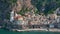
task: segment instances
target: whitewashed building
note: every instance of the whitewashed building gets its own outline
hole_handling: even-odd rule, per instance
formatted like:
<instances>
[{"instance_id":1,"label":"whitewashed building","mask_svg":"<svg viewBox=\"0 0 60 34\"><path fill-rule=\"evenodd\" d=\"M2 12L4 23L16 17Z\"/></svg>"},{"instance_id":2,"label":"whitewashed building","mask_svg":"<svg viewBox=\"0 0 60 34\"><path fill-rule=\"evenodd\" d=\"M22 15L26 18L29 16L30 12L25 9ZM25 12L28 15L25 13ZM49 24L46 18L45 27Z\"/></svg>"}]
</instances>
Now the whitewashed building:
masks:
<instances>
[{"instance_id":1,"label":"whitewashed building","mask_svg":"<svg viewBox=\"0 0 60 34\"><path fill-rule=\"evenodd\" d=\"M10 14L10 22L13 22L14 18L14 9Z\"/></svg>"}]
</instances>

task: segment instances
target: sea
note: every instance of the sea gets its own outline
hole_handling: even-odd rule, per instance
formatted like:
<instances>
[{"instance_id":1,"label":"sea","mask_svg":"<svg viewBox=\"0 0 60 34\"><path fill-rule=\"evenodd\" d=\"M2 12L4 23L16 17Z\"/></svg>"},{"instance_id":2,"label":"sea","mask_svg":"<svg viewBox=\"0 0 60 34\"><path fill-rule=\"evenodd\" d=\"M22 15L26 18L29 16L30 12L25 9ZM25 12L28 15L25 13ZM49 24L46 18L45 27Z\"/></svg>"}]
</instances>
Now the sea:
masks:
<instances>
[{"instance_id":1,"label":"sea","mask_svg":"<svg viewBox=\"0 0 60 34\"><path fill-rule=\"evenodd\" d=\"M12 32L14 31L9 31L2 29L0 29L0 34L60 34L60 32L52 32L40 31L31 31L29 32L30 31L26 32L14 32L16 31Z\"/></svg>"}]
</instances>

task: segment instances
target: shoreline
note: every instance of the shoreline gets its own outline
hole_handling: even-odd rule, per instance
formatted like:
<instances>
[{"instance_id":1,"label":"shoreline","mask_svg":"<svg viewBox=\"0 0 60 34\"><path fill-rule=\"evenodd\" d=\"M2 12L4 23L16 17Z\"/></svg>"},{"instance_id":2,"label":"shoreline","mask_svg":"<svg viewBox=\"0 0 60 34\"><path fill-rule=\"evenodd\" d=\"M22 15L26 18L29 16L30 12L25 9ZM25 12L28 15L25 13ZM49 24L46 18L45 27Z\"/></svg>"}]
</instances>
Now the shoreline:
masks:
<instances>
[{"instance_id":1,"label":"shoreline","mask_svg":"<svg viewBox=\"0 0 60 34\"><path fill-rule=\"evenodd\" d=\"M12 31L22 32L27 31L45 31L56 32L60 32L60 29L48 29L50 30L44 29L26 29L22 30L16 29L12 29Z\"/></svg>"},{"instance_id":2,"label":"shoreline","mask_svg":"<svg viewBox=\"0 0 60 34\"><path fill-rule=\"evenodd\" d=\"M26 29L24 30L17 30L18 32L27 31L49 31L45 29Z\"/></svg>"}]
</instances>

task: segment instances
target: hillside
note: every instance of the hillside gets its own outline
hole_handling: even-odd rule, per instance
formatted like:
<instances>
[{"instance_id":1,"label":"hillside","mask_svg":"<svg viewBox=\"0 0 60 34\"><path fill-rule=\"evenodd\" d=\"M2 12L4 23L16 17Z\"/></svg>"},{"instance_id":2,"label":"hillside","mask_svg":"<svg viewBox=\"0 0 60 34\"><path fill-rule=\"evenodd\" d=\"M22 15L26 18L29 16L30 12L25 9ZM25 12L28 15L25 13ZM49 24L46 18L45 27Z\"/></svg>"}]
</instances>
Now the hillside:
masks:
<instances>
[{"instance_id":1,"label":"hillside","mask_svg":"<svg viewBox=\"0 0 60 34\"><path fill-rule=\"evenodd\" d=\"M14 10L18 13L23 14L29 11L34 10L32 11L38 14L43 13L46 14L44 15L50 14L55 12L52 12L56 10L56 8L60 7L60 0L0 0L0 19L4 20L2 19L8 19L9 17L9 13L13 10ZM36 9L37 9L37 10L36 11Z\"/></svg>"}]
</instances>

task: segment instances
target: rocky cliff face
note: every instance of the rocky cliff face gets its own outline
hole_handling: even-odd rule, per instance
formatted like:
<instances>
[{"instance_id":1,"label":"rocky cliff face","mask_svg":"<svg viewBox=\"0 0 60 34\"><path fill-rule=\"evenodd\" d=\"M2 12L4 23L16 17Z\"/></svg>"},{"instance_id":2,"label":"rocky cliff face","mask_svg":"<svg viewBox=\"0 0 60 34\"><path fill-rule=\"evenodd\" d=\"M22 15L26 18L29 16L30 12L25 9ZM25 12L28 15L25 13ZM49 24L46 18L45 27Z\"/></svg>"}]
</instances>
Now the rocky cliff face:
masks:
<instances>
[{"instance_id":1,"label":"rocky cliff face","mask_svg":"<svg viewBox=\"0 0 60 34\"><path fill-rule=\"evenodd\" d=\"M17 0L17 2L13 8L14 10L19 11L23 8L26 9L26 8L31 9L33 8L33 5L31 4L31 0Z\"/></svg>"}]
</instances>

